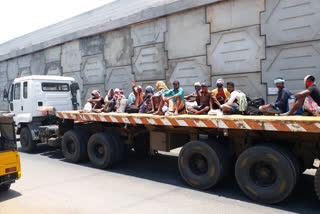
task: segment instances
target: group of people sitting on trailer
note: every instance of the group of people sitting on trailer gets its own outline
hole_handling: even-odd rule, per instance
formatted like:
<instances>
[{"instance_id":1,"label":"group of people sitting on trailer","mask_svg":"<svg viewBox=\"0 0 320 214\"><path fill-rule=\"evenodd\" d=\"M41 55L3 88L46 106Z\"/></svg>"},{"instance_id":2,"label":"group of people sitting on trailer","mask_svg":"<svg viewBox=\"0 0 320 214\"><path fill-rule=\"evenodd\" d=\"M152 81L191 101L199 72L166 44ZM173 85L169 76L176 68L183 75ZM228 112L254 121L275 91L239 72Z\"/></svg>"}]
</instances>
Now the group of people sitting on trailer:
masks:
<instances>
[{"instance_id":1,"label":"group of people sitting on trailer","mask_svg":"<svg viewBox=\"0 0 320 214\"><path fill-rule=\"evenodd\" d=\"M133 81L132 84L132 93L126 98L122 89L110 89L104 99L98 90L92 91L92 98L88 99L87 105L90 105L90 111L99 113L104 112L146 113L156 115L175 115L188 113L198 115L205 114L209 114L213 115L221 113L226 114L247 114L247 112L256 112L254 114L287 115L305 114L316 115L320 114L320 89L316 86L315 76L309 75L304 78L305 89L301 92L291 95L290 91L285 86L285 80L281 78L274 79L274 83L278 90L278 96L275 102L267 104L260 98L261 102L255 102L255 99L251 100L243 91L235 89L235 84L232 82L226 82L226 89L223 79L217 79L216 84L217 88L211 91L208 88L208 83L195 82L194 87L195 91L189 95L185 95L184 90L180 85L178 80L172 81L173 88L169 89L163 80L156 83L156 92L152 86L146 86L144 92L142 87Z\"/></svg>"}]
</instances>

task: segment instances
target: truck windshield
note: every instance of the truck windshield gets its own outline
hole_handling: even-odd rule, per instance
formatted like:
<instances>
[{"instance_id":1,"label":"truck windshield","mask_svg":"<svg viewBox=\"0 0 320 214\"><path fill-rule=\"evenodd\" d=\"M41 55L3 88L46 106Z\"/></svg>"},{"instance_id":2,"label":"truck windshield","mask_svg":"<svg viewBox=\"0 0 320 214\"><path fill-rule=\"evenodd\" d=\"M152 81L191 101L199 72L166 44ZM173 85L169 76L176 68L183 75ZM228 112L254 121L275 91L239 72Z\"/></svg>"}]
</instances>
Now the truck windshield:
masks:
<instances>
[{"instance_id":1,"label":"truck windshield","mask_svg":"<svg viewBox=\"0 0 320 214\"><path fill-rule=\"evenodd\" d=\"M42 91L61 91L65 92L69 91L69 84L65 83L42 83Z\"/></svg>"}]
</instances>

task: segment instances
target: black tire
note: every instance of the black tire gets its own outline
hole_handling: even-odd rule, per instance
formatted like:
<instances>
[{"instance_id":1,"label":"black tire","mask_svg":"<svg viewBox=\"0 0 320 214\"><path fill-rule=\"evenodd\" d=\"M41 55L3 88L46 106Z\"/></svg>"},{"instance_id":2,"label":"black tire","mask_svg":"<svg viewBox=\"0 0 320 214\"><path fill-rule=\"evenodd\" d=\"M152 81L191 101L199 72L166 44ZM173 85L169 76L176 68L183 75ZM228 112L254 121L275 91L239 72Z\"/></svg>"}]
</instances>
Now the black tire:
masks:
<instances>
[{"instance_id":1,"label":"black tire","mask_svg":"<svg viewBox=\"0 0 320 214\"><path fill-rule=\"evenodd\" d=\"M200 189L209 189L215 185L227 174L229 165L227 151L220 145L215 142L211 142L191 141L185 145L180 152L178 160L178 164L180 173L185 182L191 186Z\"/></svg>"},{"instance_id":2,"label":"black tire","mask_svg":"<svg viewBox=\"0 0 320 214\"><path fill-rule=\"evenodd\" d=\"M259 145L250 148L241 153L236 162L235 171L236 180L239 186L246 196L253 200L261 203L272 204L280 202L287 198L291 194L297 183L299 175L299 168L298 161L287 151L278 147L270 145Z\"/></svg>"},{"instance_id":3,"label":"black tire","mask_svg":"<svg viewBox=\"0 0 320 214\"><path fill-rule=\"evenodd\" d=\"M134 141L133 148L136 153L136 155L140 158L145 158L149 156L150 154L150 139L149 134L138 134L134 139Z\"/></svg>"},{"instance_id":4,"label":"black tire","mask_svg":"<svg viewBox=\"0 0 320 214\"><path fill-rule=\"evenodd\" d=\"M3 184L1 185L0 186L0 192L7 191L10 189L11 185L12 184Z\"/></svg>"},{"instance_id":5,"label":"black tire","mask_svg":"<svg viewBox=\"0 0 320 214\"><path fill-rule=\"evenodd\" d=\"M125 152L125 146L123 142L120 137L121 136L115 135L117 134L112 134L113 144L114 142L115 147L115 151L116 155L115 159L115 163L121 162L124 158Z\"/></svg>"},{"instance_id":6,"label":"black tire","mask_svg":"<svg viewBox=\"0 0 320 214\"><path fill-rule=\"evenodd\" d=\"M36 151L37 146L35 141L33 141L31 132L29 128L27 127L23 127L20 132L20 136L21 148L23 152L32 153Z\"/></svg>"},{"instance_id":7,"label":"black tire","mask_svg":"<svg viewBox=\"0 0 320 214\"><path fill-rule=\"evenodd\" d=\"M67 132L63 135L61 147L65 158L69 161L75 163L86 160L88 159L87 150L87 145L89 137L89 134L83 130L71 130Z\"/></svg>"},{"instance_id":8,"label":"black tire","mask_svg":"<svg viewBox=\"0 0 320 214\"><path fill-rule=\"evenodd\" d=\"M314 180L314 188L319 200L320 200L320 168L318 168L315 175Z\"/></svg>"},{"instance_id":9,"label":"black tire","mask_svg":"<svg viewBox=\"0 0 320 214\"><path fill-rule=\"evenodd\" d=\"M117 157L115 145L114 140L111 134L105 133L96 133L90 137L88 144L88 152L89 158L91 162L95 167L104 169L110 167L115 163L116 163Z\"/></svg>"}]
</instances>

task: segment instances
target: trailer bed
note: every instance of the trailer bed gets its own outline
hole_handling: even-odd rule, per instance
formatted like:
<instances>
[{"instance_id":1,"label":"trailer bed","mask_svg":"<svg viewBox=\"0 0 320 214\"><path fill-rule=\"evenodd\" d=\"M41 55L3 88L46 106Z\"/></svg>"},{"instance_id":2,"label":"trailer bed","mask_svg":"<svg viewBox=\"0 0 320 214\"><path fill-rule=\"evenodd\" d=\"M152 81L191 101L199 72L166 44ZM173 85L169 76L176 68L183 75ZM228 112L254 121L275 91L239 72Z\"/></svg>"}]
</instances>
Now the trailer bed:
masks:
<instances>
[{"instance_id":1,"label":"trailer bed","mask_svg":"<svg viewBox=\"0 0 320 214\"><path fill-rule=\"evenodd\" d=\"M175 116L162 116L147 114L110 113L81 113L78 111L67 111L63 112L57 112L57 118L74 120L80 122L99 122L114 123L138 125L164 126L183 127L215 128L218 129L230 129L253 130L277 131L288 132L301 132L320 133L320 117L302 116L258 116L236 115L224 115L220 116L202 115L187 115L187 114Z\"/></svg>"}]
</instances>

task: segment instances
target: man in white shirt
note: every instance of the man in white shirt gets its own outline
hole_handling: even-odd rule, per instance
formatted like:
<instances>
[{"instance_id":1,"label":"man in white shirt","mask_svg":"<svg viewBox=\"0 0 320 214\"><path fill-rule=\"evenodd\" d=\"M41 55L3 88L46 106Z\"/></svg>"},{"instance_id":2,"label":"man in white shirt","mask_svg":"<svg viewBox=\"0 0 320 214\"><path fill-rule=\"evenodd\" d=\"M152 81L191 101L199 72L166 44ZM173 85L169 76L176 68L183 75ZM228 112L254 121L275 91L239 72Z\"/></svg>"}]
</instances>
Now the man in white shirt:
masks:
<instances>
[{"instance_id":1,"label":"man in white shirt","mask_svg":"<svg viewBox=\"0 0 320 214\"><path fill-rule=\"evenodd\" d=\"M224 113L239 114L246 109L247 105L246 95L241 91L239 90L235 90L235 87L233 82L228 82L227 85L227 89L229 93L230 91L230 97L228 100L228 102L220 106L220 108L223 112Z\"/></svg>"}]
</instances>

